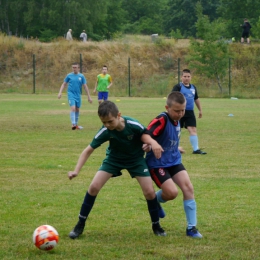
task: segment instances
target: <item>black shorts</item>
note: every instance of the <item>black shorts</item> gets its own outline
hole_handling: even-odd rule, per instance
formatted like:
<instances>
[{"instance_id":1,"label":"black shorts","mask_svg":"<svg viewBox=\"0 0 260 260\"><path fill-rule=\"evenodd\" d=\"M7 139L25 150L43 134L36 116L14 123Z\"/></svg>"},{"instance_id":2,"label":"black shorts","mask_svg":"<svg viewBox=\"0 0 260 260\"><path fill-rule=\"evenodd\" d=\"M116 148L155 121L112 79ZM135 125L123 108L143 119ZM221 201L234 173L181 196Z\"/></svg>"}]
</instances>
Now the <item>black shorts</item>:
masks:
<instances>
[{"instance_id":1,"label":"black shorts","mask_svg":"<svg viewBox=\"0 0 260 260\"><path fill-rule=\"evenodd\" d=\"M186 170L183 164L181 163L182 164L175 165L171 167L163 168L154 168L149 170L150 172L150 174L153 180L159 189L163 183L167 180L172 178L173 176L181 171Z\"/></svg>"},{"instance_id":2,"label":"black shorts","mask_svg":"<svg viewBox=\"0 0 260 260\"><path fill-rule=\"evenodd\" d=\"M196 118L193 110L185 110L185 115L180 119L180 123L182 129L184 127L187 128L189 126L196 127Z\"/></svg>"},{"instance_id":3,"label":"black shorts","mask_svg":"<svg viewBox=\"0 0 260 260\"><path fill-rule=\"evenodd\" d=\"M249 32L243 32L242 34L242 38L249 38Z\"/></svg>"}]
</instances>

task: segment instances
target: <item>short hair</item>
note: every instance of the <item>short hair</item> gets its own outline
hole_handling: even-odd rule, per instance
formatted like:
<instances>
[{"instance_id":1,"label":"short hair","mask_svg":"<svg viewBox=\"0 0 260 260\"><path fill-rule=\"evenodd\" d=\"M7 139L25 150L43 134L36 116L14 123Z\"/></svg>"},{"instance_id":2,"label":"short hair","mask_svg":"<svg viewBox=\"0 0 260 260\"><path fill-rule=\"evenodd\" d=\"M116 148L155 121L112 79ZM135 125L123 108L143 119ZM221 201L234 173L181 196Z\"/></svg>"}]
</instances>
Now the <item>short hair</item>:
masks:
<instances>
[{"instance_id":1,"label":"short hair","mask_svg":"<svg viewBox=\"0 0 260 260\"><path fill-rule=\"evenodd\" d=\"M117 116L119 112L118 107L113 102L106 100L107 101L103 101L99 106L98 109L98 113L99 117L104 117L109 115L110 113L113 117L117 117Z\"/></svg>"},{"instance_id":2,"label":"short hair","mask_svg":"<svg viewBox=\"0 0 260 260\"><path fill-rule=\"evenodd\" d=\"M104 69L104 67L108 69L107 65L103 65L102 69L103 67Z\"/></svg>"},{"instance_id":3,"label":"short hair","mask_svg":"<svg viewBox=\"0 0 260 260\"><path fill-rule=\"evenodd\" d=\"M171 107L174 102L181 104L183 104L187 101L186 100L184 96L181 92L177 91L174 91L170 93L167 98L166 102L167 106Z\"/></svg>"},{"instance_id":4,"label":"short hair","mask_svg":"<svg viewBox=\"0 0 260 260\"><path fill-rule=\"evenodd\" d=\"M244 18L244 21L248 21L248 19L246 18Z\"/></svg>"},{"instance_id":5,"label":"short hair","mask_svg":"<svg viewBox=\"0 0 260 260\"><path fill-rule=\"evenodd\" d=\"M183 76L184 73L188 73L191 74L191 71L188 69L183 69L182 74Z\"/></svg>"},{"instance_id":6,"label":"short hair","mask_svg":"<svg viewBox=\"0 0 260 260\"><path fill-rule=\"evenodd\" d=\"M73 65L71 66L76 65L80 66L81 65L77 62L75 62L71 64Z\"/></svg>"}]
</instances>

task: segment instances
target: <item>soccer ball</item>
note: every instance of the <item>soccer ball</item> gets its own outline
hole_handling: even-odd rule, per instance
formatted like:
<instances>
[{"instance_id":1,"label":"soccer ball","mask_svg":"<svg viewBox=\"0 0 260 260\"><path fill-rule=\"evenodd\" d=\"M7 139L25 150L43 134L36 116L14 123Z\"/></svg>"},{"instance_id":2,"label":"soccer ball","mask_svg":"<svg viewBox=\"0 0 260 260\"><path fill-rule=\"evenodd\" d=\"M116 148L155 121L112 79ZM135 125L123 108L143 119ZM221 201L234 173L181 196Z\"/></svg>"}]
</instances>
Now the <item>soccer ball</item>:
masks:
<instances>
[{"instance_id":1,"label":"soccer ball","mask_svg":"<svg viewBox=\"0 0 260 260\"><path fill-rule=\"evenodd\" d=\"M57 244L59 240L59 235L56 229L53 227L49 225L42 225L38 227L37 227L34 232L33 235L33 242L36 247L42 250L49 251L47 250L52 250Z\"/></svg>"}]
</instances>

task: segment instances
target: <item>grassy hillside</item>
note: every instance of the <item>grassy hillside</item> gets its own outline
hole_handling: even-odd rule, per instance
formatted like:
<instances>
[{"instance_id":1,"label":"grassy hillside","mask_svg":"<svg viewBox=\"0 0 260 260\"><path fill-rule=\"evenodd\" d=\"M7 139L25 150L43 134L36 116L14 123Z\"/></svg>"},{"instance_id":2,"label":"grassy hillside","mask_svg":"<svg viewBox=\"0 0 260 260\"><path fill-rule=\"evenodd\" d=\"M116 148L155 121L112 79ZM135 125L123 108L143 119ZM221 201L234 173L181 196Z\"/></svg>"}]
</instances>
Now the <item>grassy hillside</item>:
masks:
<instances>
[{"instance_id":1,"label":"grassy hillside","mask_svg":"<svg viewBox=\"0 0 260 260\"><path fill-rule=\"evenodd\" d=\"M107 65L114 82L110 96L128 96L130 91L130 96L154 97L166 95L178 81L179 70L189 66L184 57L188 54L189 40L180 40L159 38L155 44L149 36L127 36L116 41L90 42L85 43L74 41L69 43L63 39L47 44L32 40L27 40L0 35L0 93L33 93L34 79L33 74L33 54L36 62L35 87L36 93L53 93L57 92L66 74L71 71L71 63L82 59L82 71L87 78L90 89L94 88L96 77L101 70L103 63ZM239 97L260 98L260 77L258 77L260 45L256 44L248 46L235 43L230 46L233 59L232 68L232 77L231 94ZM193 72L193 82L199 89L200 97L223 97L228 96L229 79L228 74L223 80L224 92L219 94L217 83ZM130 70L129 67L129 57L130 59ZM130 83L129 80L129 70L130 72Z\"/></svg>"}]
</instances>

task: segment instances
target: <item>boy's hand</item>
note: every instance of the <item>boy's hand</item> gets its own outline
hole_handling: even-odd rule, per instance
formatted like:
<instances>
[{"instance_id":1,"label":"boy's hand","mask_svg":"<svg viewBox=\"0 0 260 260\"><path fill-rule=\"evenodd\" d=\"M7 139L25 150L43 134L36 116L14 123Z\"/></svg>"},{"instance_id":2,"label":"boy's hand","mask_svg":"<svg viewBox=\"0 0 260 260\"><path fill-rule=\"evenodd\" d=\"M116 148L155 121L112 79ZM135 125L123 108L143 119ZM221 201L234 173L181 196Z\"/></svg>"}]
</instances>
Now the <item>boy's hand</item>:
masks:
<instances>
[{"instance_id":1,"label":"boy's hand","mask_svg":"<svg viewBox=\"0 0 260 260\"><path fill-rule=\"evenodd\" d=\"M159 159L161 158L161 155L164 150L163 149L157 142L154 142L151 148L152 148L152 150L156 158Z\"/></svg>"},{"instance_id":2,"label":"boy's hand","mask_svg":"<svg viewBox=\"0 0 260 260\"><path fill-rule=\"evenodd\" d=\"M143 144L142 149L146 152L150 152L151 150L151 145L147 144Z\"/></svg>"},{"instance_id":3,"label":"boy's hand","mask_svg":"<svg viewBox=\"0 0 260 260\"><path fill-rule=\"evenodd\" d=\"M183 147L178 147L178 151L179 150L181 154L186 152L185 151L183 148Z\"/></svg>"},{"instance_id":4,"label":"boy's hand","mask_svg":"<svg viewBox=\"0 0 260 260\"><path fill-rule=\"evenodd\" d=\"M70 180L74 178L75 177L77 177L78 173L74 171L70 171L69 173L68 171L68 177Z\"/></svg>"}]
</instances>

